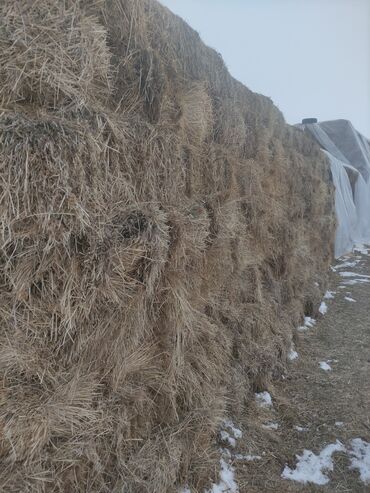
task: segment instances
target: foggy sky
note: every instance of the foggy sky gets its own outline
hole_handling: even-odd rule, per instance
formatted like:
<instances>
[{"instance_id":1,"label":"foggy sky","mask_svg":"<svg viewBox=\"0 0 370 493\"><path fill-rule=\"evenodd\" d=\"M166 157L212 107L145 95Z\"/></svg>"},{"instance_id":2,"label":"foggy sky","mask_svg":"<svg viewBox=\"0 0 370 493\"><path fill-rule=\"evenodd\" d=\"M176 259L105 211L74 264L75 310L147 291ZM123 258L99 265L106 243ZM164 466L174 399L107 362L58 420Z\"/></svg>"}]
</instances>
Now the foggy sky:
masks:
<instances>
[{"instance_id":1,"label":"foggy sky","mask_svg":"<svg viewBox=\"0 0 370 493\"><path fill-rule=\"evenodd\" d=\"M292 124L300 122L303 117L317 117L319 121L341 118L349 119L360 132L370 138L370 0L160 0L163 4L182 17L199 32L204 42L218 51L222 56L231 74L254 91L269 96L284 114L287 121Z\"/></svg>"}]
</instances>

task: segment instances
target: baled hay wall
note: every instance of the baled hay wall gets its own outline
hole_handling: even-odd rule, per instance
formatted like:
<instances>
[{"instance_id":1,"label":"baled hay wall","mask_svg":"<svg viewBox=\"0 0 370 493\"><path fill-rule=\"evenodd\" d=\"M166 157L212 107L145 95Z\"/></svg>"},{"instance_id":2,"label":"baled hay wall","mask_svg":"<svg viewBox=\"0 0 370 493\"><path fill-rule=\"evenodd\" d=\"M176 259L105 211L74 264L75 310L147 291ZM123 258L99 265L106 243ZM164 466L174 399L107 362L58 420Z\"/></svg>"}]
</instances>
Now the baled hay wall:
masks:
<instances>
[{"instance_id":1,"label":"baled hay wall","mask_svg":"<svg viewBox=\"0 0 370 493\"><path fill-rule=\"evenodd\" d=\"M216 428L226 413L241 413L255 390L262 390L284 366L293 329L317 304L331 256L333 228L332 195L328 167L316 145L301 132L285 124L282 116L268 98L252 93L229 75L219 55L202 44L198 35L181 20L152 0L41 0L31 3L20 0L2 0L0 8L0 215L1 219L0 392L0 490L6 492L172 492L185 482L200 492L212 475Z\"/></svg>"}]
</instances>

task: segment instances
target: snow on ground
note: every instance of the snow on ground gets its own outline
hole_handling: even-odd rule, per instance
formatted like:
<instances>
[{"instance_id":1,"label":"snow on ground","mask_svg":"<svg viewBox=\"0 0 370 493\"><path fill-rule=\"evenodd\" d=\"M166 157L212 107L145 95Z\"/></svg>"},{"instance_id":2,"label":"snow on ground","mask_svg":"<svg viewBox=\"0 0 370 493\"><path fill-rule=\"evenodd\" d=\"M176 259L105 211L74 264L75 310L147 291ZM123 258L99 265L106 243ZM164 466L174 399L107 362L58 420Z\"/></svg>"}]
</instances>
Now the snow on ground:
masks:
<instances>
[{"instance_id":1,"label":"snow on ground","mask_svg":"<svg viewBox=\"0 0 370 493\"><path fill-rule=\"evenodd\" d=\"M343 282L343 287L348 286L352 286L356 284L363 283L369 283L370 281L369 279L358 278L356 279L351 279ZM341 287L340 285L339 287Z\"/></svg>"},{"instance_id":2,"label":"snow on ground","mask_svg":"<svg viewBox=\"0 0 370 493\"><path fill-rule=\"evenodd\" d=\"M310 429L307 427L302 427L297 425L293 427L295 428L294 429L299 432L306 432Z\"/></svg>"},{"instance_id":3,"label":"snow on ground","mask_svg":"<svg viewBox=\"0 0 370 493\"><path fill-rule=\"evenodd\" d=\"M295 351L295 346L293 342L291 345L291 348L288 354L288 358L291 362L292 361L298 358L299 356L296 350Z\"/></svg>"},{"instance_id":4,"label":"snow on ground","mask_svg":"<svg viewBox=\"0 0 370 493\"><path fill-rule=\"evenodd\" d=\"M340 276L346 279L343 283L344 286L353 285L360 283L369 283L370 281L370 276L349 271L345 271L343 272L339 272ZM342 288L341 285L340 288ZM355 279L350 279L353 278Z\"/></svg>"},{"instance_id":5,"label":"snow on ground","mask_svg":"<svg viewBox=\"0 0 370 493\"><path fill-rule=\"evenodd\" d=\"M325 371L331 371L332 369L330 365L328 363L324 361L323 361L319 363L320 368Z\"/></svg>"},{"instance_id":6,"label":"snow on ground","mask_svg":"<svg viewBox=\"0 0 370 493\"><path fill-rule=\"evenodd\" d=\"M344 299L351 302L356 302L356 300L348 296L345 296Z\"/></svg>"},{"instance_id":7,"label":"snow on ground","mask_svg":"<svg viewBox=\"0 0 370 493\"><path fill-rule=\"evenodd\" d=\"M334 291L326 291L325 296L324 294L324 299L334 299L334 295L337 293Z\"/></svg>"},{"instance_id":8,"label":"snow on ground","mask_svg":"<svg viewBox=\"0 0 370 493\"><path fill-rule=\"evenodd\" d=\"M353 248L353 252L355 253L359 253L367 255L369 253L369 249L364 246L366 245L358 244Z\"/></svg>"},{"instance_id":9,"label":"snow on ground","mask_svg":"<svg viewBox=\"0 0 370 493\"><path fill-rule=\"evenodd\" d=\"M238 455L232 456L231 452L228 449L224 448L219 450L221 451L219 481L217 484L213 483L210 489L206 490L205 493L239 493L239 489L234 476L234 468L231 462L233 458L244 457ZM234 448L236 444L236 440L242 437L243 433L239 428L237 428L231 420L224 420L222 424L224 428L220 430L220 438L230 446ZM191 493L191 491L186 487L179 493ZM256 458L260 458L259 456L255 456Z\"/></svg>"},{"instance_id":10,"label":"snow on ground","mask_svg":"<svg viewBox=\"0 0 370 493\"><path fill-rule=\"evenodd\" d=\"M333 471L333 464L332 455L336 452L345 451L345 448L342 443L337 440L336 443L327 445L318 455L309 450L304 450L301 456L297 455L298 462L295 469L291 469L289 466L285 466L282 475L283 478L293 480L305 484L309 482L319 485L323 485L328 483L329 479L324 472Z\"/></svg>"},{"instance_id":11,"label":"snow on ground","mask_svg":"<svg viewBox=\"0 0 370 493\"><path fill-rule=\"evenodd\" d=\"M310 317L305 317L304 321L304 325L308 327L312 327L316 324L316 320Z\"/></svg>"},{"instance_id":12,"label":"snow on ground","mask_svg":"<svg viewBox=\"0 0 370 493\"><path fill-rule=\"evenodd\" d=\"M256 460L260 460L262 457L258 455L254 455L246 454L248 455L239 454L235 454L234 457L234 459L239 460L252 461Z\"/></svg>"},{"instance_id":13,"label":"snow on ground","mask_svg":"<svg viewBox=\"0 0 370 493\"><path fill-rule=\"evenodd\" d=\"M262 427L262 428L270 430L277 430L279 428L279 424L277 423L270 422L270 423L263 424Z\"/></svg>"},{"instance_id":14,"label":"snow on ground","mask_svg":"<svg viewBox=\"0 0 370 493\"><path fill-rule=\"evenodd\" d=\"M263 392L255 393L255 397L257 405L260 407L265 408L272 407L273 403L272 404L272 399L270 393L266 391Z\"/></svg>"},{"instance_id":15,"label":"snow on ground","mask_svg":"<svg viewBox=\"0 0 370 493\"><path fill-rule=\"evenodd\" d=\"M235 439L238 439L242 437L242 431L236 427L232 421L230 420L224 420L223 424L224 426L225 427L230 429L233 434Z\"/></svg>"},{"instance_id":16,"label":"snow on ground","mask_svg":"<svg viewBox=\"0 0 370 493\"><path fill-rule=\"evenodd\" d=\"M239 493L239 489L237 484L235 480L235 472L234 468L231 463L231 456L230 452L226 449L221 449L222 456L220 460L220 466L219 481L217 484L213 483L210 489L206 489L204 493ZM192 493L188 486L186 486L178 491L180 493Z\"/></svg>"},{"instance_id":17,"label":"snow on ground","mask_svg":"<svg viewBox=\"0 0 370 493\"><path fill-rule=\"evenodd\" d=\"M316 320L310 317L304 317L304 325L299 327L298 328L299 331L305 331L312 327L316 324Z\"/></svg>"},{"instance_id":18,"label":"snow on ground","mask_svg":"<svg viewBox=\"0 0 370 493\"><path fill-rule=\"evenodd\" d=\"M236 444L236 440L226 431L225 430L221 430L220 432L220 436L221 440L225 442L234 448Z\"/></svg>"},{"instance_id":19,"label":"snow on ground","mask_svg":"<svg viewBox=\"0 0 370 493\"><path fill-rule=\"evenodd\" d=\"M325 315L327 312L328 308L327 304L323 301L322 301L320 306L319 308L319 312L323 315Z\"/></svg>"},{"instance_id":20,"label":"snow on ground","mask_svg":"<svg viewBox=\"0 0 370 493\"><path fill-rule=\"evenodd\" d=\"M340 264L334 267L334 269L335 271L339 269L347 268L351 268L356 266L360 261L359 260L355 260L351 262L347 261Z\"/></svg>"},{"instance_id":21,"label":"snow on ground","mask_svg":"<svg viewBox=\"0 0 370 493\"><path fill-rule=\"evenodd\" d=\"M222 424L225 429L220 430L220 436L221 440L225 442L229 445L234 448L236 444L236 439L238 439L242 437L242 431L236 427L232 421L230 420L224 420Z\"/></svg>"},{"instance_id":22,"label":"snow on ground","mask_svg":"<svg viewBox=\"0 0 370 493\"><path fill-rule=\"evenodd\" d=\"M368 275L361 274L348 271L343 271L345 272L339 272L339 275L342 277L348 278L352 277L361 278L365 278L370 279L370 276Z\"/></svg>"},{"instance_id":23,"label":"snow on ground","mask_svg":"<svg viewBox=\"0 0 370 493\"><path fill-rule=\"evenodd\" d=\"M344 422L340 421L336 421L335 424L335 426L339 427L343 427L344 426Z\"/></svg>"},{"instance_id":24,"label":"snow on ground","mask_svg":"<svg viewBox=\"0 0 370 493\"><path fill-rule=\"evenodd\" d=\"M220 460L221 469L220 474L220 480L218 484L214 483L210 489L205 493L238 493L239 489L234 476L234 469L230 462L225 461L223 457Z\"/></svg>"},{"instance_id":25,"label":"snow on ground","mask_svg":"<svg viewBox=\"0 0 370 493\"><path fill-rule=\"evenodd\" d=\"M351 441L351 445L352 449L350 452L351 460L351 469L358 469L360 476L361 481L366 484L370 484L370 443L366 442L360 438L356 438Z\"/></svg>"},{"instance_id":26,"label":"snow on ground","mask_svg":"<svg viewBox=\"0 0 370 493\"><path fill-rule=\"evenodd\" d=\"M366 485L370 484L370 444L359 437L350 441L350 448L346 448L338 439L336 443L327 445L318 455L309 450L304 450L302 455L296 455L297 461L295 470L286 465L282 473L282 478L296 481L304 484L311 483L322 485L329 483L329 478L325 473L328 471L333 471L333 464L332 455L336 452L344 452L350 456L351 464L349 469L357 469L360 475L360 480ZM338 427L342 427L345 423L338 421L334 423Z\"/></svg>"}]
</instances>

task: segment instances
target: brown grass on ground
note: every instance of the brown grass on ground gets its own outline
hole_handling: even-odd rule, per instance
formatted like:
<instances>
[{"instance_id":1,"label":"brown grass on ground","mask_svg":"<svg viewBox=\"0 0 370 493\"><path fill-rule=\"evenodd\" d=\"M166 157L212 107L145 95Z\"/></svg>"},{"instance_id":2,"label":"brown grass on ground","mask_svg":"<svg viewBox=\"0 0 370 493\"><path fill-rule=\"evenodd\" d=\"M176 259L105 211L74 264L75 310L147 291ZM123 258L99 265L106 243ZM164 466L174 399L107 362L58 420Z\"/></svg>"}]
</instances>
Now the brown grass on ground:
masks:
<instances>
[{"instance_id":1,"label":"brown grass on ground","mask_svg":"<svg viewBox=\"0 0 370 493\"><path fill-rule=\"evenodd\" d=\"M237 424L247 428L247 439L238 441L238 453L260 455L262 459L251 462L235 460L233 464L241 493L369 493L369 485L361 481L358 470L350 469L350 441L358 437L370 443L370 378L369 374L370 364L369 348L370 344L369 317L368 305L370 285L363 283L343 287L343 278L336 273L330 273L330 289L335 292L334 299L327 300L328 312L313 328L306 332L296 333L296 344L299 358L290 363L285 378L275 383L274 407L257 414L252 405ZM294 470L297 464L296 455L301 455L305 448L319 454L327 444L336 443L338 439L347 449L346 453L341 452L333 454L334 470L324 472L331 480L325 485L305 484L280 478L286 464ZM360 260L359 264L350 270L366 275L370 274L370 256L355 254L349 260ZM277 430L264 430L262 425L270 420L279 425ZM329 361L332 371L324 372L319 366L320 361ZM355 299L356 303L345 300L346 295ZM305 431L296 431L295 426L303 427Z\"/></svg>"},{"instance_id":2,"label":"brown grass on ground","mask_svg":"<svg viewBox=\"0 0 370 493\"><path fill-rule=\"evenodd\" d=\"M20 0L2 0L0 7L0 186L1 249L0 370L2 381L0 400L0 490L8 492L172 492L185 481L197 492L209 483L212 466L218 460L213 443L219 422L226 412L241 413L254 390L266 388L284 366L292 332L304 313L313 313L323 289L333 240L333 197L327 164L316 145L301 132L287 125L269 99L253 93L230 77L219 55L205 46L189 26L152 0L39 0L31 4Z\"/></svg>"}]
</instances>

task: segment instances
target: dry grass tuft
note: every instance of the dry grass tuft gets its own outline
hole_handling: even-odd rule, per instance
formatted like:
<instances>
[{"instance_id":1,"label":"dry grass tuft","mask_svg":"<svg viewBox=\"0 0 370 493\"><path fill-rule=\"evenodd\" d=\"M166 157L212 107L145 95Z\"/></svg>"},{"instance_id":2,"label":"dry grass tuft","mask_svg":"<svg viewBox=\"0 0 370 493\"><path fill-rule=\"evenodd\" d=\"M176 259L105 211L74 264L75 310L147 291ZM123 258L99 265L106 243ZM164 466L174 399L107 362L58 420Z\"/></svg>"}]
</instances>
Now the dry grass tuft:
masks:
<instances>
[{"instance_id":1,"label":"dry grass tuft","mask_svg":"<svg viewBox=\"0 0 370 493\"><path fill-rule=\"evenodd\" d=\"M280 113L267 98L255 94L230 77L219 55L202 44L196 32L153 0L39 0L31 5L21 0L3 0L0 7L0 285L0 490L8 492L148 492L157 493L172 492L186 482L199 492L209 481L218 458L213 445L217 428L226 411L238 414L248 404L251 390L263 389L284 365L292 327L316 308L331 257L333 234L333 198L328 166L315 144L299 131L286 125Z\"/></svg>"}]
</instances>

